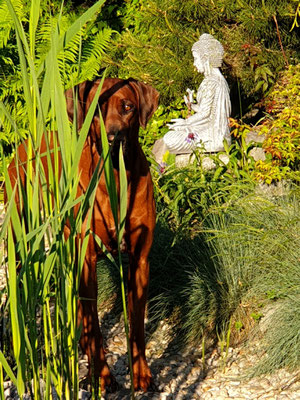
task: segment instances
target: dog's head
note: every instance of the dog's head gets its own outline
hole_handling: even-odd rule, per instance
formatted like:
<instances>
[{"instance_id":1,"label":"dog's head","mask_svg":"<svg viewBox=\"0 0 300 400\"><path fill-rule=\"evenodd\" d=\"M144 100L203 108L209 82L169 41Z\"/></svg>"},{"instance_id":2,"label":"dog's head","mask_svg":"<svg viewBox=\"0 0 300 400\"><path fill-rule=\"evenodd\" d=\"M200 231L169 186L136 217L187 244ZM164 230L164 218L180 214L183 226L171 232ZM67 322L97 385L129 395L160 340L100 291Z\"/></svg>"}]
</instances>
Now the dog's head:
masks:
<instances>
[{"instance_id":1,"label":"dog's head","mask_svg":"<svg viewBox=\"0 0 300 400\"><path fill-rule=\"evenodd\" d=\"M157 108L159 95L157 91L150 86L132 79L124 80L116 78L107 78L104 81L98 103L101 111L109 143L113 146L112 153L116 152L121 142L122 143L124 154L128 153L128 149L138 141L138 132L140 125L145 129L147 123ZM86 81L76 86L78 103L77 108L77 129L80 130L83 124L86 115L97 90L100 80L93 82ZM90 129L90 137L97 147L98 151L101 151L101 136L99 109L98 107L93 118ZM74 113L74 89L69 89L66 93L68 116L73 121Z\"/></svg>"}]
</instances>

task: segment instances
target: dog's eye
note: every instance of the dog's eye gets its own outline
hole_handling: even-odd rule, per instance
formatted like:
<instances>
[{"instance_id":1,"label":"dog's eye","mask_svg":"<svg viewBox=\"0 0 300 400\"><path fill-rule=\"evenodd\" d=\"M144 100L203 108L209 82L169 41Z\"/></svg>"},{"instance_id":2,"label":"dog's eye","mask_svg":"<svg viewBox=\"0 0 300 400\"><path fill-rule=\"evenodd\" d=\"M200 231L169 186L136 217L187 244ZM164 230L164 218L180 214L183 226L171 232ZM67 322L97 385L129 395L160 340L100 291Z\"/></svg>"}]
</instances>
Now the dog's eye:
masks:
<instances>
[{"instance_id":1,"label":"dog's eye","mask_svg":"<svg viewBox=\"0 0 300 400\"><path fill-rule=\"evenodd\" d=\"M125 112L129 112L133 110L134 106L132 104L128 103L124 103L123 106L123 108Z\"/></svg>"}]
</instances>

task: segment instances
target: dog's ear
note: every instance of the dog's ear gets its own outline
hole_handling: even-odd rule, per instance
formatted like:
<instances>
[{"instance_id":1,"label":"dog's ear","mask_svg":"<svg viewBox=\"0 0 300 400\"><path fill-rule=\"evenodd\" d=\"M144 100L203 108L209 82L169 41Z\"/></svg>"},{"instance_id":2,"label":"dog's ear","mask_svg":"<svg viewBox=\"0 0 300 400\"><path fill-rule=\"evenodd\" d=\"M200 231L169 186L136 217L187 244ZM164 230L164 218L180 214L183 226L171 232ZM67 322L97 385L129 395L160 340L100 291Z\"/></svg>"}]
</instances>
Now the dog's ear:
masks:
<instances>
[{"instance_id":1,"label":"dog's ear","mask_svg":"<svg viewBox=\"0 0 300 400\"><path fill-rule=\"evenodd\" d=\"M159 95L158 91L149 85L145 84L141 82L132 80L130 83L131 87L135 90L137 96L139 108L139 121L141 126L145 129L148 122L158 107Z\"/></svg>"},{"instance_id":2,"label":"dog's ear","mask_svg":"<svg viewBox=\"0 0 300 400\"><path fill-rule=\"evenodd\" d=\"M73 122L74 118L74 114L76 113L77 121L77 130L80 130L83 124L85 118L86 110L86 98L90 89L91 82L87 81L81 83L73 88L68 89L65 93L67 109L68 116L70 121ZM75 102L77 99L77 107Z\"/></svg>"}]
</instances>

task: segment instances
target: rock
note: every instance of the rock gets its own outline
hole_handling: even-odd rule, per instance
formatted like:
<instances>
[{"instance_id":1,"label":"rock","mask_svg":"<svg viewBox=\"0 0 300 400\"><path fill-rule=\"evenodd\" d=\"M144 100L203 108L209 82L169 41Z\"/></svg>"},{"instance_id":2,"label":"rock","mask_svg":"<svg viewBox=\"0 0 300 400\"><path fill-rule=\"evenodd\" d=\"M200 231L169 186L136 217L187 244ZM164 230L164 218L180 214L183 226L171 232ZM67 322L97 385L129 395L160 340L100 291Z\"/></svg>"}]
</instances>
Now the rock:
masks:
<instances>
[{"instance_id":1,"label":"rock","mask_svg":"<svg viewBox=\"0 0 300 400\"><path fill-rule=\"evenodd\" d=\"M164 154L166 153L167 149L166 145L164 143L163 139L158 139L154 144L152 151L154 158L158 164L162 163Z\"/></svg>"}]
</instances>

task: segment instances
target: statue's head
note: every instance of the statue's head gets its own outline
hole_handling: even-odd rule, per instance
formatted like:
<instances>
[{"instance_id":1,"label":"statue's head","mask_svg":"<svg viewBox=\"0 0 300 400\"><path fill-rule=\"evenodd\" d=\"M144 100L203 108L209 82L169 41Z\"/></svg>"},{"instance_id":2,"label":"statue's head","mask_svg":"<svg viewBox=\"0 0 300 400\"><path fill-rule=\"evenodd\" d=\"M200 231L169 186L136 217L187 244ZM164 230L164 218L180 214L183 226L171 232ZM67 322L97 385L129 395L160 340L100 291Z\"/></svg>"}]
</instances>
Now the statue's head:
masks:
<instances>
[{"instance_id":1,"label":"statue's head","mask_svg":"<svg viewBox=\"0 0 300 400\"><path fill-rule=\"evenodd\" d=\"M213 68L217 68L221 67L223 59L224 51L222 44L212 36L209 34L204 33L200 37L198 41L193 44L192 48L192 52L195 60L194 64L199 72L209 72Z\"/></svg>"}]
</instances>

